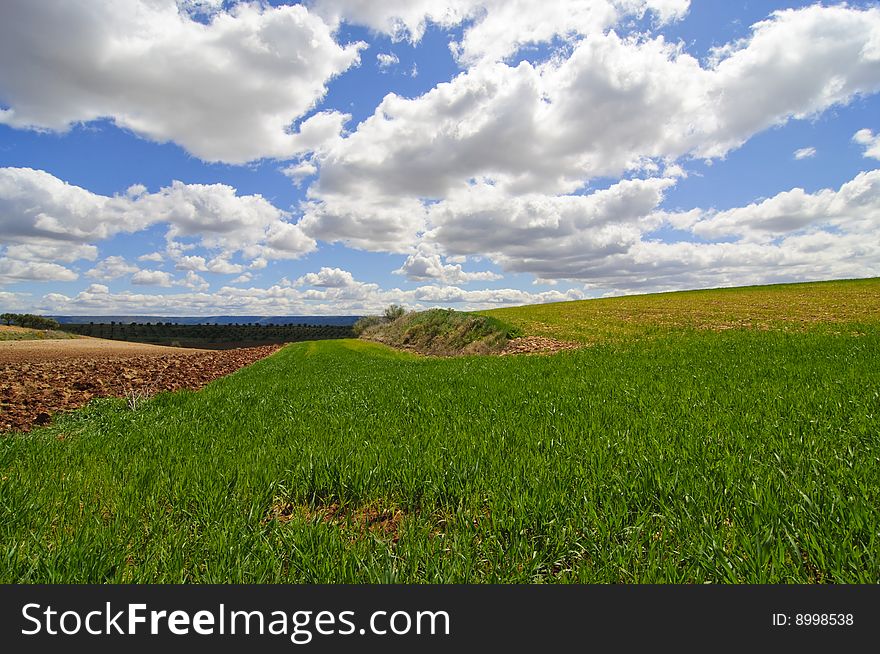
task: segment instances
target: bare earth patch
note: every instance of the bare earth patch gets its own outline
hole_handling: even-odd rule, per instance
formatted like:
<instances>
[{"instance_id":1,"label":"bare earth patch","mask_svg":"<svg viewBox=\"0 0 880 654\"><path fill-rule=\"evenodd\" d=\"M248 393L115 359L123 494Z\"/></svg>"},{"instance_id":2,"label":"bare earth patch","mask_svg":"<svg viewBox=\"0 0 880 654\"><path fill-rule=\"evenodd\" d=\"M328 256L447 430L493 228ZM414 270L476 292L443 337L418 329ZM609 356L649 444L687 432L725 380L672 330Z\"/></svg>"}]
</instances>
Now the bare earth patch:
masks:
<instances>
[{"instance_id":1,"label":"bare earth patch","mask_svg":"<svg viewBox=\"0 0 880 654\"><path fill-rule=\"evenodd\" d=\"M13 430L28 431L32 426L48 424L53 413L79 408L95 397L144 397L158 392L185 389L197 390L213 380L231 373L277 351L282 346L273 345L217 351L175 348L89 338L85 339L0 342L0 432Z\"/></svg>"},{"instance_id":2,"label":"bare earth patch","mask_svg":"<svg viewBox=\"0 0 880 654\"><path fill-rule=\"evenodd\" d=\"M158 357L170 355L178 356L195 354L209 350L187 349L104 339L82 337L70 339L24 340L14 341L0 341L0 365L15 363L34 363L42 361L55 361L71 359L104 360L114 360L134 356L147 356Z\"/></svg>"},{"instance_id":3,"label":"bare earth patch","mask_svg":"<svg viewBox=\"0 0 880 654\"><path fill-rule=\"evenodd\" d=\"M273 520L283 523L296 519L312 522L320 522L337 527L343 530L350 530L355 537L360 537L369 533L388 539L395 543L399 540L399 530L405 514L400 508L390 509L377 506L347 507L334 502L312 508L304 504L296 504L279 500L273 503L265 523Z\"/></svg>"},{"instance_id":4,"label":"bare earth patch","mask_svg":"<svg viewBox=\"0 0 880 654\"><path fill-rule=\"evenodd\" d=\"M552 338L539 336L528 336L510 340L501 352L500 355L523 354L549 354L561 351L577 349L584 346L584 344L557 340Z\"/></svg>"}]
</instances>

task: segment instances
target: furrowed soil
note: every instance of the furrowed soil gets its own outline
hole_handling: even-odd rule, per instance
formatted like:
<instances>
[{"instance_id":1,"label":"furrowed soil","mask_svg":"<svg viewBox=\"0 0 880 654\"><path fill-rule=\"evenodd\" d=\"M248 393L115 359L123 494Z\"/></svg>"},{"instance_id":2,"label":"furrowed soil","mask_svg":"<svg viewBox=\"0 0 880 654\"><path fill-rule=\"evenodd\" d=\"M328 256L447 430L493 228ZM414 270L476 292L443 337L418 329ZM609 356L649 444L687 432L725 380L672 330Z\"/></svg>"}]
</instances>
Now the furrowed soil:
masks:
<instances>
[{"instance_id":1,"label":"furrowed soil","mask_svg":"<svg viewBox=\"0 0 880 654\"><path fill-rule=\"evenodd\" d=\"M196 390L215 379L229 374L277 351L281 346L275 345L215 351L175 348L88 338L65 340L11 341L0 342L0 431L27 431L32 427L50 423L53 414L83 406L95 397L145 397L159 392L185 389Z\"/></svg>"}]
</instances>

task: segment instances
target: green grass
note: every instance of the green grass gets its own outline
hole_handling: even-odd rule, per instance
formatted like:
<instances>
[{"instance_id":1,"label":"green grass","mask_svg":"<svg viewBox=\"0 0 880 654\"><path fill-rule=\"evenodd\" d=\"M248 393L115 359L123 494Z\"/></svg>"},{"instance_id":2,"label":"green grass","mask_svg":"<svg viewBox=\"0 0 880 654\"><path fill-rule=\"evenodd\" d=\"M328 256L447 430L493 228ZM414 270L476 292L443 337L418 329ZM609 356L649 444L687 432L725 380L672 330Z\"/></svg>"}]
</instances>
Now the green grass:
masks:
<instances>
[{"instance_id":1,"label":"green grass","mask_svg":"<svg viewBox=\"0 0 880 654\"><path fill-rule=\"evenodd\" d=\"M632 342L617 338L582 350L545 357L420 358L371 343L345 340L295 344L202 390L160 395L131 412L122 401L104 400L58 420L54 426L0 439L0 582L880 582L880 325L870 320L856 329L761 330L677 330ZM395 530L362 527L362 515L397 515Z\"/></svg>"},{"instance_id":2,"label":"green grass","mask_svg":"<svg viewBox=\"0 0 880 654\"><path fill-rule=\"evenodd\" d=\"M0 326L0 341L36 340L53 339L67 339L78 338L76 335L57 330L39 330L16 327Z\"/></svg>"},{"instance_id":3,"label":"green grass","mask_svg":"<svg viewBox=\"0 0 880 654\"><path fill-rule=\"evenodd\" d=\"M526 333L586 343L630 340L692 330L723 331L733 329L800 331L843 324L857 332L860 323L877 323L880 319L880 278L869 279L703 290L567 302L499 309L480 313L503 320L522 329Z\"/></svg>"}]
</instances>

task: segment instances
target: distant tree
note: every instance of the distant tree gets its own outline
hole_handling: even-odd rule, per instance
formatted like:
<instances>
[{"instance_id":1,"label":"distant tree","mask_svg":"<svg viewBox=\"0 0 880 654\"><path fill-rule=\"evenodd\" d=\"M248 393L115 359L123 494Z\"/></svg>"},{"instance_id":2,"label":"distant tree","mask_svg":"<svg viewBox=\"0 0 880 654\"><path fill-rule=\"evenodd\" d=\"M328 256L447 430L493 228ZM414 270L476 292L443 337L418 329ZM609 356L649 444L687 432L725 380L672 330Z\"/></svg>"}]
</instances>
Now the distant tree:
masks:
<instances>
[{"instance_id":1,"label":"distant tree","mask_svg":"<svg viewBox=\"0 0 880 654\"><path fill-rule=\"evenodd\" d=\"M391 321L395 320L405 315L406 311L405 307L401 306L402 305L390 304L384 311L384 316L386 320Z\"/></svg>"},{"instance_id":2,"label":"distant tree","mask_svg":"<svg viewBox=\"0 0 880 654\"><path fill-rule=\"evenodd\" d=\"M16 318L16 314L8 313L4 313L0 316L0 320L4 321L6 325L11 325Z\"/></svg>"},{"instance_id":3,"label":"distant tree","mask_svg":"<svg viewBox=\"0 0 880 654\"><path fill-rule=\"evenodd\" d=\"M6 316L10 316L9 320L6 324L14 324L22 327L34 329L58 329L59 323L54 319L32 314L3 314L2 320L7 320Z\"/></svg>"}]
</instances>

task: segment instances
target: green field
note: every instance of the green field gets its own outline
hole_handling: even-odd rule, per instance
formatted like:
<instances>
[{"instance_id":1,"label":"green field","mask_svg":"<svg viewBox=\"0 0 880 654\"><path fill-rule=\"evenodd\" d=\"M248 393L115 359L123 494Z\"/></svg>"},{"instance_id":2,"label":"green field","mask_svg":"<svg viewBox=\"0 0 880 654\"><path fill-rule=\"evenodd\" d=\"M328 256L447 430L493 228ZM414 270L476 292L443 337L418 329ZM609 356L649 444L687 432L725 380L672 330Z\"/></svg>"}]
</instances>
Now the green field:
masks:
<instances>
[{"instance_id":1,"label":"green field","mask_svg":"<svg viewBox=\"0 0 880 654\"><path fill-rule=\"evenodd\" d=\"M506 321L532 335L541 335L590 344L600 342L621 341L662 336L693 330L724 331L734 329L801 331L825 327L836 329L841 325L857 332L859 324L880 322L880 278L718 289L632 296L499 309L481 313Z\"/></svg>"},{"instance_id":2,"label":"green field","mask_svg":"<svg viewBox=\"0 0 880 654\"><path fill-rule=\"evenodd\" d=\"M77 338L77 336L63 331L55 330L42 330L0 325L0 341L38 340L55 339L68 339Z\"/></svg>"},{"instance_id":3,"label":"green field","mask_svg":"<svg viewBox=\"0 0 880 654\"><path fill-rule=\"evenodd\" d=\"M198 392L163 393L132 412L123 401L103 400L26 435L0 437L0 582L28 582L879 582L880 573L880 316L863 308L880 297L877 280L859 283L764 289L778 300L768 328L708 328L683 314L696 296L727 319L749 305L736 291L627 298L492 312L523 324L559 324L555 335L597 343L579 350L548 356L423 358L364 341L338 340L295 344ZM678 324L654 327L643 317L621 323L640 325L632 334L608 317L605 339L596 338L596 305L670 303ZM835 317L812 323L798 317L814 313L804 295L815 295L815 307L841 307ZM864 295L849 306L854 288Z\"/></svg>"}]
</instances>

